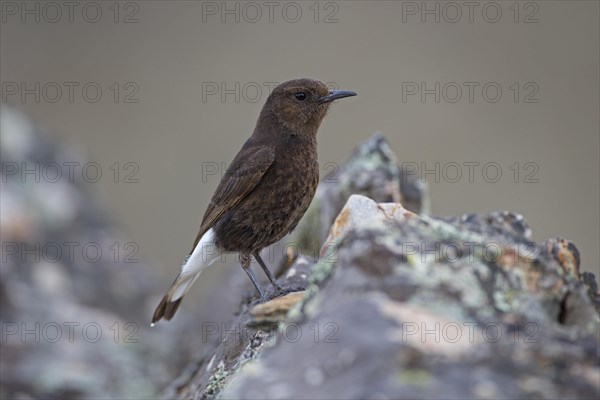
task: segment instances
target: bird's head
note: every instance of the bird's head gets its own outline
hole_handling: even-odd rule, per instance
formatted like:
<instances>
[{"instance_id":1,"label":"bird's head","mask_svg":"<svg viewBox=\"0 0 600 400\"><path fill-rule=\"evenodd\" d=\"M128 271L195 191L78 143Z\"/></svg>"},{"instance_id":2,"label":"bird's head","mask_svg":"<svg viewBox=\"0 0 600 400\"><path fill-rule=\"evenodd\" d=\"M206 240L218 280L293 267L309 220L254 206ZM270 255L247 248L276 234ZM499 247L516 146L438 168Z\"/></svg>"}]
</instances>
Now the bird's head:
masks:
<instances>
[{"instance_id":1,"label":"bird's head","mask_svg":"<svg viewBox=\"0 0 600 400\"><path fill-rule=\"evenodd\" d=\"M275 87L266 102L261 113L261 118L275 119L293 132L310 132L315 134L333 101L339 99L352 96L356 96L356 92L341 90L330 90L324 83L317 80L304 78L287 81Z\"/></svg>"}]
</instances>

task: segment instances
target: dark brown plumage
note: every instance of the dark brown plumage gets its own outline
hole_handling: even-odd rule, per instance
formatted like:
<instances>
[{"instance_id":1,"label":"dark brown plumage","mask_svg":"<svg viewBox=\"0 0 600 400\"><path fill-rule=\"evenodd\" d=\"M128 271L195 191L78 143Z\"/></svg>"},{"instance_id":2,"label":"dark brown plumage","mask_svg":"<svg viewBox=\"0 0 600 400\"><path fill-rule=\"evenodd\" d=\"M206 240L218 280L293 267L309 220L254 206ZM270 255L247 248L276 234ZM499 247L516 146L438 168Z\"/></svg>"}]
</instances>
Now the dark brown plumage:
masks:
<instances>
[{"instance_id":1,"label":"dark brown plumage","mask_svg":"<svg viewBox=\"0 0 600 400\"><path fill-rule=\"evenodd\" d=\"M265 297L250 267L251 256L255 257L275 287L275 280L260 257L260 250L278 241L294 229L307 209L314 195L319 179L316 136L317 131L333 100L356 95L356 93L347 91L331 91L322 82L310 79L299 79L286 82L276 87L268 98L261 112L252 136L247 140L232 162L218 186L205 213L190 255L183 266L182 271L158 306L152 319L153 323L163 318L170 320L179 306L185 293L203 269L213 261L207 259L221 252L238 252L243 267L264 301Z\"/></svg>"}]
</instances>

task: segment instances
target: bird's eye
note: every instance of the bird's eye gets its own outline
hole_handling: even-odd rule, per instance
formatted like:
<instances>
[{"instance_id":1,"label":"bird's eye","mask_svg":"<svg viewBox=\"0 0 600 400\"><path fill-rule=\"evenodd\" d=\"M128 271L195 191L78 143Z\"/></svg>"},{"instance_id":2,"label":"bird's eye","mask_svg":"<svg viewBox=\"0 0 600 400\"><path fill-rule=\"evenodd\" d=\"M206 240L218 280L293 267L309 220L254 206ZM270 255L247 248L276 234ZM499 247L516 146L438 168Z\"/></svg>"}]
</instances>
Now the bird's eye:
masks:
<instances>
[{"instance_id":1,"label":"bird's eye","mask_svg":"<svg viewBox=\"0 0 600 400\"><path fill-rule=\"evenodd\" d=\"M300 101L304 101L306 98L307 97L305 93L303 92L298 92L294 94L295 98Z\"/></svg>"}]
</instances>

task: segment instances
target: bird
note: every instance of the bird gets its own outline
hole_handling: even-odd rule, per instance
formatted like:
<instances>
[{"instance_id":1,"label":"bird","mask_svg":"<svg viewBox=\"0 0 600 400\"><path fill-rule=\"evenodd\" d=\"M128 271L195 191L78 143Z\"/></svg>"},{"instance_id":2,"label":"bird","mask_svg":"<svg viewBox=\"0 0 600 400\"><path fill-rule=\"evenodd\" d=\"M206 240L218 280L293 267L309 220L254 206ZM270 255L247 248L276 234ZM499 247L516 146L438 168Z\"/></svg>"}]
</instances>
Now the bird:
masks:
<instances>
[{"instance_id":1,"label":"bird","mask_svg":"<svg viewBox=\"0 0 600 400\"><path fill-rule=\"evenodd\" d=\"M282 83L275 87L269 95L260 113L252 134L245 142L222 177L201 220L201 225L191 250L181 268L180 272L158 305L152 317L151 325L162 319L171 320L180 306L184 296L203 270L220 258L222 254L238 253L241 266L251 281L263 302L268 300L250 266L252 257L256 259L277 293L282 290L260 256L261 250L283 238L294 229L306 211L314 196L319 180L319 167L317 159L317 132L333 101L358 94L347 90L330 90L326 84L315 79L301 78Z\"/></svg>"}]
</instances>

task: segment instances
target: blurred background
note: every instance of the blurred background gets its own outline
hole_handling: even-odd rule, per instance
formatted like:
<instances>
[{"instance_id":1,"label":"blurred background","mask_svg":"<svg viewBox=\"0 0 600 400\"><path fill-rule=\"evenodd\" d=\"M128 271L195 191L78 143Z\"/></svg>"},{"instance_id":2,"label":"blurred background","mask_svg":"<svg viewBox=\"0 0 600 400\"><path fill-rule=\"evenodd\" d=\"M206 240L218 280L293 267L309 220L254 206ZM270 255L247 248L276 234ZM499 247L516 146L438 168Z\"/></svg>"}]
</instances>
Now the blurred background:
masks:
<instances>
[{"instance_id":1,"label":"blurred background","mask_svg":"<svg viewBox=\"0 0 600 400\"><path fill-rule=\"evenodd\" d=\"M262 105L274 84L298 77L315 77L337 88L355 90L360 96L334 106L319 131L319 158L322 176L333 175L355 145L378 130L388 138L401 163L429 182L432 215L449 215L505 209L523 214L532 228L535 242L560 235L574 242L581 252L582 269L599 273L600 205L600 108L599 3L587 1L515 2L428 2L358 1L303 2L203 2L197 1L78 2L2 1L0 56L4 124L7 106L33 119L43 139L60 154L56 159L66 182L71 164L77 181L84 181L91 199L119 232L120 261L133 250L145 266L133 276L142 276L147 269L159 275L164 284L137 288L152 304L173 279L192 244L205 208L227 165L253 129ZM3 174L21 177L22 160L7 151L20 147L18 132L7 138L3 124L3 162L10 161L12 170L3 165ZM153 310L145 304L140 316L134 312L122 318L144 325ZM212 269L193 291L207 290L218 269ZM55 171L40 171L41 185L53 180ZM50 197L57 186L45 185L40 192ZM3 197L3 220L9 214ZM35 175L24 176L28 188ZM183 307L198 310L192 301Z\"/></svg>"}]
</instances>

